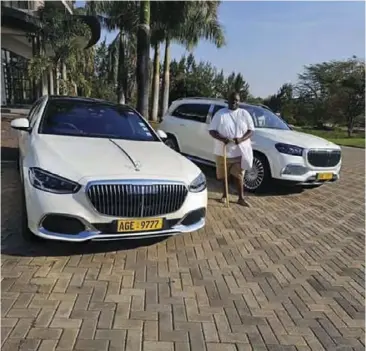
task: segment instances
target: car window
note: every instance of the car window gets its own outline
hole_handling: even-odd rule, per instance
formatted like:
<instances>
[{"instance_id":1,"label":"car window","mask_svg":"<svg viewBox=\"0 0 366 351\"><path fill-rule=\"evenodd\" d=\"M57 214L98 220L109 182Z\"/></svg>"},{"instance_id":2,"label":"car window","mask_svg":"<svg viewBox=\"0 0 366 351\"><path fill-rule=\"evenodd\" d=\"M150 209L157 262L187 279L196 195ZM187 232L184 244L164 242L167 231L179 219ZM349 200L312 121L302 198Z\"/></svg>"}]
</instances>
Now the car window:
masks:
<instances>
[{"instance_id":1,"label":"car window","mask_svg":"<svg viewBox=\"0 0 366 351\"><path fill-rule=\"evenodd\" d=\"M45 134L75 136L118 139L142 141L160 141L155 134L150 126L132 109L128 107L109 104L101 102L57 99L48 102L43 118L40 124L39 133Z\"/></svg>"},{"instance_id":2,"label":"car window","mask_svg":"<svg viewBox=\"0 0 366 351\"><path fill-rule=\"evenodd\" d=\"M179 106L173 111L172 116L179 118L184 119L195 121L203 123L206 123L206 119L209 111L210 104L183 104Z\"/></svg>"},{"instance_id":3,"label":"car window","mask_svg":"<svg viewBox=\"0 0 366 351\"><path fill-rule=\"evenodd\" d=\"M271 111L265 108L259 106L249 105L241 105L240 107L246 110L251 116L254 122L255 128L267 128L271 129L290 130L289 126L279 117Z\"/></svg>"}]
</instances>

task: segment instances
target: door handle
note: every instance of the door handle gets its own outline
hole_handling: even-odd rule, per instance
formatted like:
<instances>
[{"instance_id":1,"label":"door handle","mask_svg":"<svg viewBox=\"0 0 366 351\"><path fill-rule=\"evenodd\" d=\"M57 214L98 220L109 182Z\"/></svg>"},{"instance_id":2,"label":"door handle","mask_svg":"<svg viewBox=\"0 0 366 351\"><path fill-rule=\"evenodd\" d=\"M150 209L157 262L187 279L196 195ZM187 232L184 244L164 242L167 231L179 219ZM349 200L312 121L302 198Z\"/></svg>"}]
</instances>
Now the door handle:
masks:
<instances>
[{"instance_id":1,"label":"door handle","mask_svg":"<svg viewBox=\"0 0 366 351\"><path fill-rule=\"evenodd\" d=\"M179 124L180 126L185 127L185 124Z\"/></svg>"}]
</instances>

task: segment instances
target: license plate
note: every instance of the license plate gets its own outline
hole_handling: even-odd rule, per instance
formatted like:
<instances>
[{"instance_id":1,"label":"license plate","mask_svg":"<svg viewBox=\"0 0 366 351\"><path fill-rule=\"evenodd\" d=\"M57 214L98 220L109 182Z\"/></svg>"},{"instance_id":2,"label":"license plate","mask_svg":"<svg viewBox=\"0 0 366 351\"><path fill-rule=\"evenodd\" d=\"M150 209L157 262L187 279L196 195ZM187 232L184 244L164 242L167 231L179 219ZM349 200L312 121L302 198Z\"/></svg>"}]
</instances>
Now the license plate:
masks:
<instances>
[{"instance_id":1,"label":"license plate","mask_svg":"<svg viewBox=\"0 0 366 351\"><path fill-rule=\"evenodd\" d=\"M117 231L120 232L141 232L154 230L158 230L163 228L163 219L161 218L152 218L150 219L140 219L122 220L118 220L117 225Z\"/></svg>"},{"instance_id":2,"label":"license plate","mask_svg":"<svg viewBox=\"0 0 366 351\"><path fill-rule=\"evenodd\" d=\"M318 173L317 176L317 180L331 180L333 178L333 174L331 173Z\"/></svg>"}]
</instances>

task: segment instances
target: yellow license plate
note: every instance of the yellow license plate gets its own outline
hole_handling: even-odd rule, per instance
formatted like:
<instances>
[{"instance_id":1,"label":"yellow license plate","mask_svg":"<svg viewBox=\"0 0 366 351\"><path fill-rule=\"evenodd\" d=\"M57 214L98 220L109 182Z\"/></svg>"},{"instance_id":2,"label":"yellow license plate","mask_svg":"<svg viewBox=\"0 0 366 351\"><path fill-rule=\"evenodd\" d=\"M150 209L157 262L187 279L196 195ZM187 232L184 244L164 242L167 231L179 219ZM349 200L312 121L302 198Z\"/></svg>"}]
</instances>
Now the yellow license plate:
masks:
<instances>
[{"instance_id":1,"label":"yellow license plate","mask_svg":"<svg viewBox=\"0 0 366 351\"><path fill-rule=\"evenodd\" d=\"M321 173L317 174L317 179L320 180L331 180L333 178L333 174L331 173Z\"/></svg>"},{"instance_id":2,"label":"yellow license plate","mask_svg":"<svg viewBox=\"0 0 366 351\"><path fill-rule=\"evenodd\" d=\"M117 231L120 232L141 232L154 230L158 230L163 228L163 219L161 218L152 218L150 219L140 219L122 220L118 220L117 225Z\"/></svg>"}]
</instances>

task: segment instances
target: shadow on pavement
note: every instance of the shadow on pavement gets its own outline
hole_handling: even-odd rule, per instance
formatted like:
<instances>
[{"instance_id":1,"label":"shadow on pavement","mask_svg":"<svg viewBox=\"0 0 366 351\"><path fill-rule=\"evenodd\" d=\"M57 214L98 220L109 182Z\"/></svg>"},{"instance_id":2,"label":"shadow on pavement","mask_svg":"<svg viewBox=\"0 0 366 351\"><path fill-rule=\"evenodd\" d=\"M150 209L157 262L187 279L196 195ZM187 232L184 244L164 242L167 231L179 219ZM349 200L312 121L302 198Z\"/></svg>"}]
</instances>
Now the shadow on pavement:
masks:
<instances>
[{"instance_id":1,"label":"shadow on pavement","mask_svg":"<svg viewBox=\"0 0 366 351\"><path fill-rule=\"evenodd\" d=\"M18 148L9 147L1 146L1 161L16 161L18 156Z\"/></svg>"},{"instance_id":2,"label":"shadow on pavement","mask_svg":"<svg viewBox=\"0 0 366 351\"><path fill-rule=\"evenodd\" d=\"M2 240L1 251L2 255L29 257L46 257L48 256L53 257L79 255L90 254L105 253L117 251L123 251L132 250L141 247L151 246L167 239L167 237L163 237L151 239L127 240L121 240L101 242L71 243L47 240L43 240L33 243L26 242L21 236L20 229L11 235L10 235L4 240Z\"/></svg>"}]
</instances>

